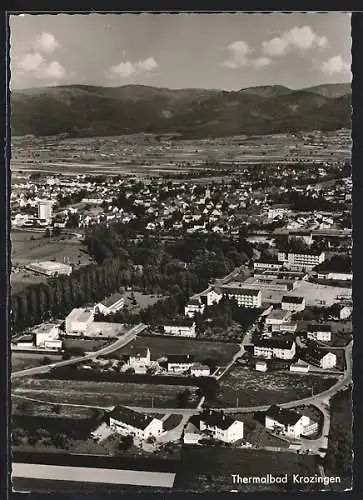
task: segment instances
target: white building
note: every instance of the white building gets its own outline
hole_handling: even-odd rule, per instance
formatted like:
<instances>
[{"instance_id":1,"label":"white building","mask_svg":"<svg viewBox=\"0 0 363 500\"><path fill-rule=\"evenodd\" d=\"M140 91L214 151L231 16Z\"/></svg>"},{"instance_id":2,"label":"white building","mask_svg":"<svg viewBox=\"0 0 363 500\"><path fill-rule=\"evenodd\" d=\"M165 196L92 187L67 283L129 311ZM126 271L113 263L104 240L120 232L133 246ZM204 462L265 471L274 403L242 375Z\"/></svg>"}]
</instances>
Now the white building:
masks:
<instances>
[{"instance_id":1,"label":"white building","mask_svg":"<svg viewBox=\"0 0 363 500\"><path fill-rule=\"evenodd\" d=\"M344 320L349 319L352 313L352 307L344 306L339 312L339 318L340 320Z\"/></svg>"},{"instance_id":2,"label":"white building","mask_svg":"<svg viewBox=\"0 0 363 500\"><path fill-rule=\"evenodd\" d=\"M296 345L293 340L283 339L262 339L254 344L254 357L261 357L267 359L277 358L280 359L289 360L293 359L296 353Z\"/></svg>"},{"instance_id":3,"label":"white building","mask_svg":"<svg viewBox=\"0 0 363 500\"><path fill-rule=\"evenodd\" d=\"M353 277L352 273L331 272L326 271L328 272L319 272L318 275L318 279L329 281L329 280L344 281L352 281Z\"/></svg>"},{"instance_id":4,"label":"white building","mask_svg":"<svg viewBox=\"0 0 363 500\"><path fill-rule=\"evenodd\" d=\"M66 317L65 322L65 330L67 335L82 336L87 336L89 326L93 323L94 317L94 310L86 308L81 308L77 309L73 309L70 314Z\"/></svg>"},{"instance_id":5,"label":"white building","mask_svg":"<svg viewBox=\"0 0 363 500\"><path fill-rule=\"evenodd\" d=\"M298 439L303 435L311 432L312 428L312 424L316 424L313 426L317 431L317 424L313 423L309 417L298 413L295 411L281 408L277 406L273 405L265 412L265 428L283 435L291 439Z\"/></svg>"},{"instance_id":6,"label":"white building","mask_svg":"<svg viewBox=\"0 0 363 500\"><path fill-rule=\"evenodd\" d=\"M199 296L203 304L204 304L208 307L218 303L220 302L223 296L223 295L221 291L218 287L209 287L209 288L199 294Z\"/></svg>"},{"instance_id":7,"label":"white building","mask_svg":"<svg viewBox=\"0 0 363 500\"><path fill-rule=\"evenodd\" d=\"M267 363L264 361L258 360L257 362L256 360L255 367L256 371L266 372L267 370Z\"/></svg>"},{"instance_id":8,"label":"white building","mask_svg":"<svg viewBox=\"0 0 363 500\"><path fill-rule=\"evenodd\" d=\"M210 376L210 370L209 366L201 364L202 363L197 363L193 363L190 370L192 376L201 377L205 377Z\"/></svg>"},{"instance_id":9,"label":"white building","mask_svg":"<svg viewBox=\"0 0 363 500\"><path fill-rule=\"evenodd\" d=\"M180 374L190 370L194 363L194 357L189 354L171 354L167 356L167 371L170 373L175 373Z\"/></svg>"},{"instance_id":10,"label":"white building","mask_svg":"<svg viewBox=\"0 0 363 500\"><path fill-rule=\"evenodd\" d=\"M309 364L302 360L298 360L296 363L292 363L289 368L289 369L291 372L302 373L308 373L309 371Z\"/></svg>"},{"instance_id":11,"label":"white building","mask_svg":"<svg viewBox=\"0 0 363 500\"><path fill-rule=\"evenodd\" d=\"M161 420L132 410L128 408L120 406L116 406L108 415L110 428L115 432L124 436L129 435L144 440L152 436L157 437L163 432L163 424Z\"/></svg>"},{"instance_id":12,"label":"white building","mask_svg":"<svg viewBox=\"0 0 363 500\"><path fill-rule=\"evenodd\" d=\"M106 315L114 313L120 311L124 306L124 295L120 293L117 292L112 295L96 305L95 307L95 311L98 309L100 313Z\"/></svg>"},{"instance_id":13,"label":"white building","mask_svg":"<svg viewBox=\"0 0 363 500\"><path fill-rule=\"evenodd\" d=\"M292 312L300 312L304 310L306 305L305 300L305 298L300 296L295 296L289 295L291 296L283 296L281 303L281 308L284 310Z\"/></svg>"},{"instance_id":14,"label":"white building","mask_svg":"<svg viewBox=\"0 0 363 500\"><path fill-rule=\"evenodd\" d=\"M281 269L282 265L281 263L277 262L273 262L261 260L259 261L255 261L254 264L254 270L258 271L265 270L270 270L277 271Z\"/></svg>"},{"instance_id":15,"label":"white building","mask_svg":"<svg viewBox=\"0 0 363 500\"><path fill-rule=\"evenodd\" d=\"M167 325L164 325L164 333L168 335L183 337L187 337L194 338L196 337L196 323L191 319L187 318L183 320L169 321Z\"/></svg>"},{"instance_id":16,"label":"white building","mask_svg":"<svg viewBox=\"0 0 363 500\"><path fill-rule=\"evenodd\" d=\"M72 272L72 266L68 264L51 261L43 261L39 262L35 262L29 263L26 267L26 269L30 270L37 273L52 277L55 277L59 275L65 275L69 276Z\"/></svg>"},{"instance_id":17,"label":"white building","mask_svg":"<svg viewBox=\"0 0 363 500\"><path fill-rule=\"evenodd\" d=\"M221 412L210 410L205 410L202 414L191 417L190 421L200 432L210 436L217 440L228 443L232 443L243 439L244 435L244 425L242 421L237 420L232 417Z\"/></svg>"},{"instance_id":18,"label":"white building","mask_svg":"<svg viewBox=\"0 0 363 500\"><path fill-rule=\"evenodd\" d=\"M291 312L281 309L272 309L270 313L266 316L265 325L268 332L278 332L283 330L285 325L289 323L291 318Z\"/></svg>"},{"instance_id":19,"label":"white building","mask_svg":"<svg viewBox=\"0 0 363 500\"><path fill-rule=\"evenodd\" d=\"M59 338L60 334L59 324L46 323L46 324L39 325L32 329L32 331L35 336L35 346L39 349L59 351L62 349L62 340Z\"/></svg>"},{"instance_id":20,"label":"white building","mask_svg":"<svg viewBox=\"0 0 363 500\"><path fill-rule=\"evenodd\" d=\"M51 200L39 200L38 203L38 218L42 220L51 221L52 217L52 211L53 201Z\"/></svg>"},{"instance_id":21,"label":"white building","mask_svg":"<svg viewBox=\"0 0 363 500\"><path fill-rule=\"evenodd\" d=\"M314 340L324 342L331 342L332 338L332 334L331 327L330 325L320 324L312 324L308 326L307 333L307 338L310 340Z\"/></svg>"},{"instance_id":22,"label":"white building","mask_svg":"<svg viewBox=\"0 0 363 500\"><path fill-rule=\"evenodd\" d=\"M330 352L326 353L327 354L322 353L322 357L320 359L319 364L322 369L332 369L336 367L336 356L334 353Z\"/></svg>"},{"instance_id":23,"label":"white building","mask_svg":"<svg viewBox=\"0 0 363 500\"><path fill-rule=\"evenodd\" d=\"M205 304L202 303L200 298L191 298L188 303L185 307L185 316L189 318L193 318L196 314L203 314L205 309Z\"/></svg>"},{"instance_id":24,"label":"white building","mask_svg":"<svg viewBox=\"0 0 363 500\"><path fill-rule=\"evenodd\" d=\"M313 252L299 253L279 251L278 254L278 261L282 263L286 268L293 270L312 270L316 266L322 263L325 259L325 252L317 253Z\"/></svg>"},{"instance_id":25,"label":"white building","mask_svg":"<svg viewBox=\"0 0 363 500\"><path fill-rule=\"evenodd\" d=\"M237 301L238 306L248 308L260 308L262 304L262 295L261 290L250 288L243 288L241 284L230 283L232 284L224 285L221 288L224 295L228 297L229 299L233 299Z\"/></svg>"},{"instance_id":26,"label":"white building","mask_svg":"<svg viewBox=\"0 0 363 500\"><path fill-rule=\"evenodd\" d=\"M124 359L129 367L134 369L136 374L146 374L148 368L151 364L151 355L150 350L148 347L142 352L138 351L138 352L133 351L132 346L129 354L125 354Z\"/></svg>"}]
</instances>

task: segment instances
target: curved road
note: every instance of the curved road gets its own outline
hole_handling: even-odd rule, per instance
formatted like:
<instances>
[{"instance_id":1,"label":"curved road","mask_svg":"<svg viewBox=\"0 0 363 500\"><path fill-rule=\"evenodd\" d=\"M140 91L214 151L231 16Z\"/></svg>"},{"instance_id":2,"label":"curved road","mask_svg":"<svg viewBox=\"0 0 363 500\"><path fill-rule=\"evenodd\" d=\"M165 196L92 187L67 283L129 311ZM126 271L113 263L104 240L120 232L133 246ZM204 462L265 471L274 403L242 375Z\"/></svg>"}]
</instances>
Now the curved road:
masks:
<instances>
[{"instance_id":1,"label":"curved road","mask_svg":"<svg viewBox=\"0 0 363 500\"><path fill-rule=\"evenodd\" d=\"M116 341L109 345L97 351L87 354L83 356L47 365L26 369L11 373L11 379L27 376L32 376L34 375L48 373L51 369L75 364L89 360L101 355L109 354L123 347L136 338L137 335L144 330L147 326L141 323L126 332L122 337L118 337Z\"/></svg>"}]
</instances>

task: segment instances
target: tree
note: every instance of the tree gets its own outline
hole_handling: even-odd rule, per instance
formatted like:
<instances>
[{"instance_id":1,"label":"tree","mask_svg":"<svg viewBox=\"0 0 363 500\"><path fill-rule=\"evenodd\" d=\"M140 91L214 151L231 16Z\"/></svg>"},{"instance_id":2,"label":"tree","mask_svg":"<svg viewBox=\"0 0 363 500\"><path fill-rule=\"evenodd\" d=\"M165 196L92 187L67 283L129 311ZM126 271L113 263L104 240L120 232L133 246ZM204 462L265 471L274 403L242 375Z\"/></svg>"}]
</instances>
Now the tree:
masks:
<instances>
[{"instance_id":1,"label":"tree","mask_svg":"<svg viewBox=\"0 0 363 500\"><path fill-rule=\"evenodd\" d=\"M186 408L188 404L189 400L191 394L189 389L185 389L184 391L179 391L176 396L176 399L178 407L182 408Z\"/></svg>"}]
</instances>

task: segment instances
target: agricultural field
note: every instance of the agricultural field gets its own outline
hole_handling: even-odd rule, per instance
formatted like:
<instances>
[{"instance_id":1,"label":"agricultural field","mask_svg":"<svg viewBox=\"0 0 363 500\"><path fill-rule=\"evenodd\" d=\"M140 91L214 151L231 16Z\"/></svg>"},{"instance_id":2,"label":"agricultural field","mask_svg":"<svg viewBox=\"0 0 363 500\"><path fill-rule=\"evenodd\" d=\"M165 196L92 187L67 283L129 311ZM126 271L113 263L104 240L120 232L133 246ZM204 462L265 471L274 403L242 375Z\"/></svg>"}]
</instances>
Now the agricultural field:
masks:
<instances>
[{"instance_id":1,"label":"agricultural field","mask_svg":"<svg viewBox=\"0 0 363 500\"><path fill-rule=\"evenodd\" d=\"M197 389L193 387L180 385L163 385L128 383L100 382L69 380L60 380L52 379L51 384L52 390L49 391L50 380L39 378L28 378L25 380L14 380L13 384L13 393L16 395L21 395L47 402L64 403L87 405L91 407L105 407L109 408L116 405L137 406L151 408L153 403L155 408L166 408L175 407L177 403L176 397L178 393L187 389L192 392L188 403L193 407L196 403L198 398L196 393Z\"/></svg>"},{"instance_id":2,"label":"agricultural field","mask_svg":"<svg viewBox=\"0 0 363 500\"><path fill-rule=\"evenodd\" d=\"M227 364L239 350L239 344L217 342L199 341L194 339L162 337L138 337L131 343L119 350L111 353L112 358L121 358L126 352L128 353L133 350L138 351L149 347L152 359L156 360L168 354L193 354L196 361L202 361L209 358L217 360L218 364L223 365Z\"/></svg>"},{"instance_id":3,"label":"agricultural field","mask_svg":"<svg viewBox=\"0 0 363 500\"><path fill-rule=\"evenodd\" d=\"M93 418L95 414L103 411L79 406L66 406L55 404L41 403L14 396L12 399L12 414L29 416L52 417L57 416L58 418L69 419L86 419Z\"/></svg>"},{"instance_id":4,"label":"agricultural field","mask_svg":"<svg viewBox=\"0 0 363 500\"><path fill-rule=\"evenodd\" d=\"M61 360L61 356L57 355L39 354L28 354L18 353L12 352L11 357L11 367L12 371L20 371L29 368L40 366L43 364L44 357L50 358L53 362Z\"/></svg>"},{"instance_id":5,"label":"agricultural field","mask_svg":"<svg viewBox=\"0 0 363 500\"><path fill-rule=\"evenodd\" d=\"M215 400L209 403L214 407L236 407L238 397L238 406L245 407L278 404L308 397L313 393L317 394L331 387L336 382L336 378L332 376L308 375L275 372L273 373L266 373L251 371L247 368L243 368L235 365L226 377L221 379L220 384L220 389Z\"/></svg>"},{"instance_id":6,"label":"agricultural field","mask_svg":"<svg viewBox=\"0 0 363 500\"><path fill-rule=\"evenodd\" d=\"M174 490L187 491L210 492L237 490L242 492L261 491L265 490L278 491L289 489L289 485L262 485L252 484L238 485L232 483L232 474L239 474L245 476L263 476L267 474L278 476L286 473L290 479L293 473L298 473L305 475L311 475L317 472L315 456L299 455L289 452L274 452L270 451L232 448L227 448L219 446L212 447L184 446L182 451L181 464L174 483ZM312 485L307 485L308 489L312 489ZM295 490L299 489L295 485Z\"/></svg>"},{"instance_id":7,"label":"agricultural field","mask_svg":"<svg viewBox=\"0 0 363 500\"><path fill-rule=\"evenodd\" d=\"M63 348L70 353L74 352L77 356L81 352L88 352L100 350L100 349L113 342L113 340L105 339L89 339L67 338L63 338Z\"/></svg>"}]
</instances>

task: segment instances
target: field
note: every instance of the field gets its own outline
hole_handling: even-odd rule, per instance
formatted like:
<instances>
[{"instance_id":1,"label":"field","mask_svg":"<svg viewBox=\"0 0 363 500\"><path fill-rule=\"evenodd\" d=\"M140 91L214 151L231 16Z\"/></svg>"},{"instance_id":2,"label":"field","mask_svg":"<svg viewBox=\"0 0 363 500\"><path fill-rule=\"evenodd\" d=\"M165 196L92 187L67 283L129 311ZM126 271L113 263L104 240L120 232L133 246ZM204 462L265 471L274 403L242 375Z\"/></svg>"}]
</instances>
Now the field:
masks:
<instances>
[{"instance_id":1,"label":"field","mask_svg":"<svg viewBox=\"0 0 363 500\"><path fill-rule=\"evenodd\" d=\"M53 361L57 361L61 360L61 357L52 355L44 354L45 355L39 354L30 354L16 353L12 352L11 357L11 361L12 371L19 371L29 368L43 365L43 360L45 356L50 358Z\"/></svg>"},{"instance_id":2,"label":"field","mask_svg":"<svg viewBox=\"0 0 363 500\"><path fill-rule=\"evenodd\" d=\"M220 382L220 390L216 398L211 404L215 407L235 407L238 398L238 406L245 407L278 404L308 397L312 394L312 386L315 395L329 388L335 383L336 379L332 376L308 375L285 373L265 373L253 371L241 367L235 366L228 374L226 378L222 378Z\"/></svg>"},{"instance_id":3,"label":"field","mask_svg":"<svg viewBox=\"0 0 363 500\"><path fill-rule=\"evenodd\" d=\"M278 491L284 488L288 489L288 485L282 485L278 487L271 485L246 484L242 485L233 484L231 475L238 473L242 476L263 476L269 473L276 476L287 474L290 480L292 474L297 473L304 475L309 475L317 472L315 457L306 455L302 456L288 452L275 452L259 450L248 450L218 447L201 447L185 446L182 451L181 466L174 482L174 489L184 491L212 492L217 491L228 491L237 489L242 492L262 490L274 490ZM313 489L313 485L307 485L309 489ZM295 491L299 488L295 486Z\"/></svg>"},{"instance_id":4,"label":"field","mask_svg":"<svg viewBox=\"0 0 363 500\"><path fill-rule=\"evenodd\" d=\"M170 386L147 384L79 381L67 380L51 380L51 392L49 389L50 381L46 379L27 378L26 380L17 380L13 382L13 393L44 401L68 403L86 405L93 407L111 407L119 404L122 405L146 407L150 408L153 404L155 408L166 408L175 407L177 403L176 398L177 393L188 388L192 393L189 404L193 405L197 402L196 388L179 385L170 385Z\"/></svg>"},{"instance_id":5,"label":"field","mask_svg":"<svg viewBox=\"0 0 363 500\"><path fill-rule=\"evenodd\" d=\"M30 271L23 269L23 267L31 262L38 260L51 260L62 263L64 262L64 258L67 258L67 262L76 266L87 265L93 261L86 252L80 240L73 236L59 236L51 239L43 237L43 233L34 231L16 230L11 231L11 240L12 250L11 254L13 270L11 274L12 293L16 293L33 283L46 282L47 276L38 275Z\"/></svg>"},{"instance_id":6,"label":"field","mask_svg":"<svg viewBox=\"0 0 363 500\"><path fill-rule=\"evenodd\" d=\"M201 341L190 339L159 337L139 337L123 348L111 354L112 358L121 358L124 353L132 350L139 351L149 346L152 360L156 360L168 354L193 354L198 362L209 358L217 360L218 364L224 365L228 363L239 349L238 344L229 343Z\"/></svg>"},{"instance_id":7,"label":"field","mask_svg":"<svg viewBox=\"0 0 363 500\"><path fill-rule=\"evenodd\" d=\"M12 414L44 417L49 416L56 416L60 418L79 419L83 418L85 419L92 418L95 414L95 412L102 411L89 408L85 408L80 406L69 406L55 405L44 403L39 403L24 399L20 397L12 397Z\"/></svg>"}]
</instances>

